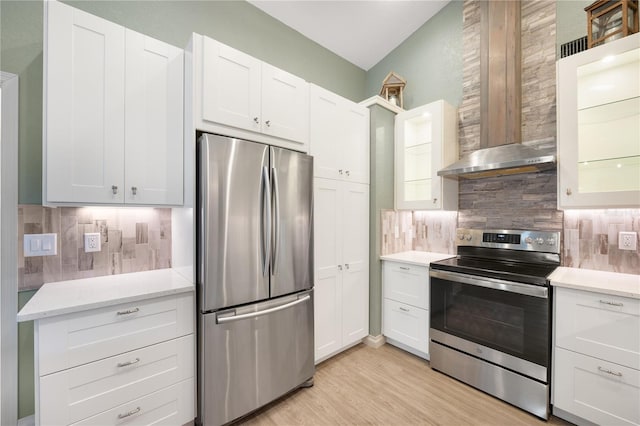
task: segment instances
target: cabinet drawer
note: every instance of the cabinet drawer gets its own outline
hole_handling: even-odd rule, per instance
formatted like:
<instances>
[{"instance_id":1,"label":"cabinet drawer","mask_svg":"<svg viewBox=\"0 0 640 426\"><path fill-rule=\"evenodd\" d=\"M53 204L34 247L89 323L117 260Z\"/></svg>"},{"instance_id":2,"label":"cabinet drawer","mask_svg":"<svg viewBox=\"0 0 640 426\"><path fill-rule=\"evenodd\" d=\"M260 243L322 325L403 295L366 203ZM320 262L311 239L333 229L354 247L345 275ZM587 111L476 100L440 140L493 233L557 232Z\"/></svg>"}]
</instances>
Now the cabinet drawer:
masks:
<instances>
[{"instance_id":1,"label":"cabinet drawer","mask_svg":"<svg viewBox=\"0 0 640 426\"><path fill-rule=\"evenodd\" d=\"M44 319L36 322L36 339L39 355L38 363L40 376L112 356L192 333L194 328L194 305L192 292L175 296L170 296L118 305Z\"/></svg>"},{"instance_id":2,"label":"cabinet drawer","mask_svg":"<svg viewBox=\"0 0 640 426\"><path fill-rule=\"evenodd\" d=\"M388 299L384 299L384 317L383 334L388 337L426 354L428 353L428 340L429 320L428 311Z\"/></svg>"},{"instance_id":3,"label":"cabinet drawer","mask_svg":"<svg viewBox=\"0 0 640 426\"><path fill-rule=\"evenodd\" d=\"M105 426L126 424L137 425L180 425L185 424L193 420L195 416L193 400L195 389L194 379L192 378L163 389L83 420L72 425L94 426L96 425Z\"/></svg>"},{"instance_id":4,"label":"cabinet drawer","mask_svg":"<svg viewBox=\"0 0 640 426\"><path fill-rule=\"evenodd\" d=\"M427 267L419 266L408 264L385 261L383 267L384 293L384 297L390 299L424 309L429 309L429 279Z\"/></svg>"},{"instance_id":5,"label":"cabinet drawer","mask_svg":"<svg viewBox=\"0 0 640 426\"><path fill-rule=\"evenodd\" d=\"M636 425L640 424L640 371L635 370L556 347L553 387L555 387L554 406L597 424Z\"/></svg>"},{"instance_id":6,"label":"cabinet drawer","mask_svg":"<svg viewBox=\"0 0 640 426\"><path fill-rule=\"evenodd\" d=\"M155 345L45 376L40 379L40 424L70 424L81 420L193 377L195 364L195 343L193 334Z\"/></svg>"},{"instance_id":7,"label":"cabinet drawer","mask_svg":"<svg viewBox=\"0 0 640 426\"><path fill-rule=\"evenodd\" d=\"M556 288L556 324L555 328L556 336L556 345L570 350L603 359L636 369L640 369L640 300L563 288Z\"/></svg>"}]
</instances>

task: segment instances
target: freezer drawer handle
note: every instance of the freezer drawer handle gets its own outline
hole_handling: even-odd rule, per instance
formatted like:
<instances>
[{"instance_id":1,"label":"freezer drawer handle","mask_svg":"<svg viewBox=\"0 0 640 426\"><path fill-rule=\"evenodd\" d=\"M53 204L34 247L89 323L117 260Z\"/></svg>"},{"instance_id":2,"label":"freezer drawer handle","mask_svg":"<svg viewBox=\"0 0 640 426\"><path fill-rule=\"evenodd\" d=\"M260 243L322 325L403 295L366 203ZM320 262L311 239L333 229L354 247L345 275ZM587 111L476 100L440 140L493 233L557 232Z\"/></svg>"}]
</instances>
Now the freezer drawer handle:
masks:
<instances>
[{"instance_id":1,"label":"freezer drawer handle","mask_svg":"<svg viewBox=\"0 0 640 426\"><path fill-rule=\"evenodd\" d=\"M292 302L272 308L261 311L238 315L226 317L217 317L216 319L218 324L222 324L240 320L248 319L276 312L290 308L294 306L305 302L309 300L311 296L307 295Z\"/></svg>"},{"instance_id":2,"label":"freezer drawer handle","mask_svg":"<svg viewBox=\"0 0 640 426\"><path fill-rule=\"evenodd\" d=\"M119 316L123 315L127 315L139 312L140 310L140 309L136 307L137 308L127 310L125 311L118 311L117 314Z\"/></svg>"},{"instance_id":3,"label":"freezer drawer handle","mask_svg":"<svg viewBox=\"0 0 640 426\"><path fill-rule=\"evenodd\" d=\"M131 416L140 412L141 411L141 407L137 407L137 408L126 413L118 415L118 419L123 419Z\"/></svg>"}]
</instances>

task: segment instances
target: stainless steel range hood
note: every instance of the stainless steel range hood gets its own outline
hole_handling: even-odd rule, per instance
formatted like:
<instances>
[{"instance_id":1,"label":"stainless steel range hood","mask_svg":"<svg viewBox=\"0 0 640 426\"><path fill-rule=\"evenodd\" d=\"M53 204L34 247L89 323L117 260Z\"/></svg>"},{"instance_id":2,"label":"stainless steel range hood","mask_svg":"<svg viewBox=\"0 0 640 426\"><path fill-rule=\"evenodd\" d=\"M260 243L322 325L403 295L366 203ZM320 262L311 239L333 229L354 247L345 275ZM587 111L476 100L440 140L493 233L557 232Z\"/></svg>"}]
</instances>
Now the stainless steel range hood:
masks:
<instances>
[{"instance_id":1,"label":"stainless steel range hood","mask_svg":"<svg viewBox=\"0 0 640 426\"><path fill-rule=\"evenodd\" d=\"M473 179L513 174L535 172L556 168L556 160L555 149L538 149L517 143L482 149L478 150L437 172L439 176L454 178L462 178Z\"/></svg>"}]
</instances>

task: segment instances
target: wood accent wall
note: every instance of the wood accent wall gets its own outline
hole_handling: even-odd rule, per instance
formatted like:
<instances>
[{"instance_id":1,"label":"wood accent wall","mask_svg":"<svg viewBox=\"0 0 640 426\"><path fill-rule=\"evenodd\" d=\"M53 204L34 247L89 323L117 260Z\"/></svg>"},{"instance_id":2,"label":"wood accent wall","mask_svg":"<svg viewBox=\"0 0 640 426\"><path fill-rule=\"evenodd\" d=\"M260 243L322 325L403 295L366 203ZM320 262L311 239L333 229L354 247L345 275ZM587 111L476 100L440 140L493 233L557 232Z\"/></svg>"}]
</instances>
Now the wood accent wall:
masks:
<instances>
[{"instance_id":1,"label":"wood accent wall","mask_svg":"<svg viewBox=\"0 0 640 426\"><path fill-rule=\"evenodd\" d=\"M520 1L498 1L480 1L480 31L481 99L481 134L480 147L484 148L513 143L521 143L521 45L520 41L521 25Z\"/></svg>"}]
</instances>

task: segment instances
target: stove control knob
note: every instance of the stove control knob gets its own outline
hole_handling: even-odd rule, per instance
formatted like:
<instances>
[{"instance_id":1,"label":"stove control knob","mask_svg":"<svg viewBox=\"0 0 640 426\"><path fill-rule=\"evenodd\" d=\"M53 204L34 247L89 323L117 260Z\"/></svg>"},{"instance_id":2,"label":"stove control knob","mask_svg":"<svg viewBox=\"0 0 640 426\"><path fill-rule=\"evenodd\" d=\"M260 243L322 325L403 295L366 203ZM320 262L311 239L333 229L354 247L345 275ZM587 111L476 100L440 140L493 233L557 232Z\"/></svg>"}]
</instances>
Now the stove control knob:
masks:
<instances>
[{"instance_id":1,"label":"stove control knob","mask_svg":"<svg viewBox=\"0 0 640 426\"><path fill-rule=\"evenodd\" d=\"M547 245L551 245L549 246L555 245L556 241L554 238L550 238L546 240Z\"/></svg>"},{"instance_id":2,"label":"stove control knob","mask_svg":"<svg viewBox=\"0 0 640 426\"><path fill-rule=\"evenodd\" d=\"M527 237L525 240L525 241L527 244L531 244L533 243L533 239L531 237Z\"/></svg>"},{"instance_id":3,"label":"stove control knob","mask_svg":"<svg viewBox=\"0 0 640 426\"><path fill-rule=\"evenodd\" d=\"M458 239L460 240L464 240L464 234L458 234Z\"/></svg>"},{"instance_id":4,"label":"stove control knob","mask_svg":"<svg viewBox=\"0 0 640 426\"><path fill-rule=\"evenodd\" d=\"M544 239L540 237L537 237L539 238L535 238L537 239L535 240L537 244L541 245L544 244Z\"/></svg>"},{"instance_id":5,"label":"stove control knob","mask_svg":"<svg viewBox=\"0 0 640 426\"><path fill-rule=\"evenodd\" d=\"M467 241L471 241L472 239L472 235L470 234L466 234L465 237Z\"/></svg>"}]
</instances>

